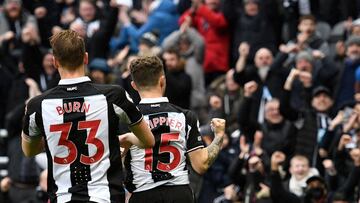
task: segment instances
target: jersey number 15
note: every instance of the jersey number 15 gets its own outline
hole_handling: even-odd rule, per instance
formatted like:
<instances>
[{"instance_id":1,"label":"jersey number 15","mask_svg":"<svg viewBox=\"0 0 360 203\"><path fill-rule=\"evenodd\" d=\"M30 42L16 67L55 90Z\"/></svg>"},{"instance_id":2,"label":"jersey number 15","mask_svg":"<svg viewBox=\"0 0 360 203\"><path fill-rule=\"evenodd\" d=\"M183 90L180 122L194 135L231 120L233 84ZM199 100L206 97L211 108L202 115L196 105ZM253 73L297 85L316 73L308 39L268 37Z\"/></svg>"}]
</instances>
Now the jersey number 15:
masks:
<instances>
[{"instance_id":1,"label":"jersey number 15","mask_svg":"<svg viewBox=\"0 0 360 203\"><path fill-rule=\"evenodd\" d=\"M160 154L165 153L171 153L173 156L172 162L171 160L170 163L164 163L160 161L159 160L156 164L156 169L162 171L166 172L170 171L174 169L179 165L181 158L181 154L178 148L174 146L170 145L170 141L178 141L180 135L177 131L176 133L165 133L161 134L161 136L160 145L158 150L154 150L152 149L154 148L146 149L145 152L145 170L152 171L153 161L154 151L156 152L157 151L159 155Z\"/></svg>"}]
</instances>

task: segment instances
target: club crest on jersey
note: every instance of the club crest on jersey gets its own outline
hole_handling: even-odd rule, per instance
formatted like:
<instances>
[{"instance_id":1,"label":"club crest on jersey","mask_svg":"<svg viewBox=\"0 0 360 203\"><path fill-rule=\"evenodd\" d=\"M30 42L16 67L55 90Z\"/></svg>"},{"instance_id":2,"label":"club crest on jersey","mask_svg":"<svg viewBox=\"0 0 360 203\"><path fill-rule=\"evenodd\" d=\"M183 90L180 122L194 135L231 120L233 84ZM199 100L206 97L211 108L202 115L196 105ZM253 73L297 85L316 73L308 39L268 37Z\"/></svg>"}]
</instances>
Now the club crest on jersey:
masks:
<instances>
[{"instance_id":1,"label":"club crest on jersey","mask_svg":"<svg viewBox=\"0 0 360 203\"><path fill-rule=\"evenodd\" d=\"M79 112L84 113L82 112L88 113L90 106L90 104L77 102L66 102L68 103L64 103L63 106L58 106L56 107L56 111L57 111L59 115L63 115L64 113L68 113Z\"/></svg>"}]
</instances>

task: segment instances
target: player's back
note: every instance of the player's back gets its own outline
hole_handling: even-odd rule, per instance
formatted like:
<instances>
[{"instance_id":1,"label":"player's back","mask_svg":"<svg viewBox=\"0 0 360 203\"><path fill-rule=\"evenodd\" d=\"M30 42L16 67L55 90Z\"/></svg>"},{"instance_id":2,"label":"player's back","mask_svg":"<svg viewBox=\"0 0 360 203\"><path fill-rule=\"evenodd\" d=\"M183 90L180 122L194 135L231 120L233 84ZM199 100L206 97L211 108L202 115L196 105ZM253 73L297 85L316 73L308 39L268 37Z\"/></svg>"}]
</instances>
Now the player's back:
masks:
<instances>
[{"instance_id":1,"label":"player's back","mask_svg":"<svg viewBox=\"0 0 360 203\"><path fill-rule=\"evenodd\" d=\"M201 147L204 147L198 130L197 118L190 111L182 109L168 102L167 98L163 97L162 98L142 99L138 106L155 137L155 145L153 148L141 149L134 145L130 148L130 152L126 156L125 164L127 171L126 186L129 191L134 192L138 192L148 190L163 185L169 186L180 185L185 185L189 184L188 173L186 166L186 153Z\"/></svg>"},{"instance_id":2,"label":"player's back","mask_svg":"<svg viewBox=\"0 0 360 203\"><path fill-rule=\"evenodd\" d=\"M118 139L117 137L119 121L123 120L125 123L130 124L137 120L141 119L141 114L132 114L133 109L127 107L128 100L125 92L122 88L114 86L97 85L90 83L88 77L83 77L79 79L66 80L62 80L57 87L32 100L28 106L30 111L29 120L28 135L37 134L35 131L39 130L45 136L46 142L46 151L48 158L48 190L50 198L52 202L66 202L74 200L83 201L106 202L122 202L124 193L122 186L122 173ZM30 122L35 122L35 125Z\"/></svg>"}]
</instances>

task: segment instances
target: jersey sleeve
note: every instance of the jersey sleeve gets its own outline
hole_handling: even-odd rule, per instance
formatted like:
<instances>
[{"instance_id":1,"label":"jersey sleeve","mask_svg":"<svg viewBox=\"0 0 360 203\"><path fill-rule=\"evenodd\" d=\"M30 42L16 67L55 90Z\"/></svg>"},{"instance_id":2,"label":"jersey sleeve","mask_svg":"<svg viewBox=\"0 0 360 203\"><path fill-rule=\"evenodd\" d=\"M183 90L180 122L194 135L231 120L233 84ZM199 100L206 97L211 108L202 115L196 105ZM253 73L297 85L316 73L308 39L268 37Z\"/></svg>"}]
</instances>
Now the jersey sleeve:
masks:
<instances>
[{"instance_id":1,"label":"jersey sleeve","mask_svg":"<svg viewBox=\"0 0 360 203\"><path fill-rule=\"evenodd\" d=\"M115 89L116 93L115 102L114 100L113 107L116 114L119 118L121 122L128 124L130 126L132 126L138 123L142 120L143 116L139 110L136 106L132 101L131 97L129 95L124 89L120 87L116 87Z\"/></svg>"},{"instance_id":2,"label":"jersey sleeve","mask_svg":"<svg viewBox=\"0 0 360 203\"><path fill-rule=\"evenodd\" d=\"M27 105L25 109L25 114L23 120L23 131L25 135L23 138L27 140L36 139L40 138L41 137L41 133L38 122L39 119L38 118L40 115L38 110L39 104L37 104L35 100L30 100Z\"/></svg>"},{"instance_id":3,"label":"jersey sleeve","mask_svg":"<svg viewBox=\"0 0 360 203\"><path fill-rule=\"evenodd\" d=\"M187 146L187 153L204 147L204 144L199 131L199 122L195 114L190 111L187 111L186 114L186 119L188 127Z\"/></svg>"}]
</instances>

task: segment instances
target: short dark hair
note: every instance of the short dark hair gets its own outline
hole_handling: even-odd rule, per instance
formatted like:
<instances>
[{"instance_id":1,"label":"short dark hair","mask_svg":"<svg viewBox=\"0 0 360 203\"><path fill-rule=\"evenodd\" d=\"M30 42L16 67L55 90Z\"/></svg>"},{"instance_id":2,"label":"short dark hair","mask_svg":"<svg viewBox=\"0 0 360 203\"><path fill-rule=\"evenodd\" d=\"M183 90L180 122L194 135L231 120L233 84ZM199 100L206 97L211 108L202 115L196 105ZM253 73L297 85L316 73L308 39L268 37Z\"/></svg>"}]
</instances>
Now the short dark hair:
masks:
<instances>
[{"instance_id":1,"label":"short dark hair","mask_svg":"<svg viewBox=\"0 0 360 203\"><path fill-rule=\"evenodd\" d=\"M300 23L305 20L310 20L314 22L315 23L316 23L316 19L313 15L309 14L308 15L304 15L299 18L299 23Z\"/></svg>"},{"instance_id":2,"label":"short dark hair","mask_svg":"<svg viewBox=\"0 0 360 203\"><path fill-rule=\"evenodd\" d=\"M79 4L82 3L88 3L91 4L94 8L98 7L96 5L96 1L92 0L80 0Z\"/></svg>"},{"instance_id":3,"label":"short dark hair","mask_svg":"<svg viewBox=\"0 0 360 203\"><path fill-rule=\"evenodd\" d=\"M85 43L83 39L79 34L72 30L64 30L54 35L50 38L50 43L52 47L54 57L59 61L60 65L71 69L74 69L78 67L83 64L84 57L85 53Z\"/></svg>"},{"instance_id":4,"label":"short dark hair","mask_svg":"<svg viewBox=\"0 0 360 203\"><path fill-rule=\"evenodd\" d=\"M167 49L162 53L168 53L173 54L177 56L177 58L180 58L181 56L179 50L178 52L178 48L174 47L171 47Z\"/></svg>"},{"instance_id":5,"label":"short dark hair","mask_svg":"<svg viewBox=\"0 0 360 203\"><path fill-rule=\"evenodd\" d=\"M156 56L143 56L145 57L140 57L134 60L130 63L130 68L132 79L139 88L144 88L156 86L159 79L161 75L164 75L164 68L161 59Z\"/></svg>"}]
</instances>

